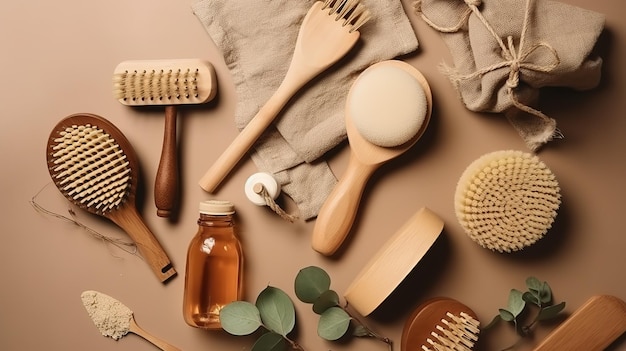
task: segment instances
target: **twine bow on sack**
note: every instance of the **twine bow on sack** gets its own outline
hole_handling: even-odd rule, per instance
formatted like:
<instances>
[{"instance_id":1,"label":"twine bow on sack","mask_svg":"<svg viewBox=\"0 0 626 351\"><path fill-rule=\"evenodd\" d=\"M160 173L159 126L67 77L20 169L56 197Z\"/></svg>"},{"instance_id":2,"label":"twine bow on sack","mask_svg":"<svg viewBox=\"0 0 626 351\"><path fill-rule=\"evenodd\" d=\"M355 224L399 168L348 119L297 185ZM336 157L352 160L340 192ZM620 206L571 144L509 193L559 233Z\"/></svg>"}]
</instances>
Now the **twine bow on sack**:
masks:
<instances>
[{"instance_id":1,"label":"twine bow on sack","mask_svg":"<svg viewBox=\"0 0 626 351\"><path fill-rule=\"evenodd\" d=\"M520 86L520 81L523 81L522 70L526 70L541 73L551 73L560 63L560 58L554 47L544 41L528 45L527 33L531 23L531 7L534 0L526 0L523 23L517 48L516 48L513 36L508 36L505 42L496 32L477 7L482 5L482 0L463 0L467 8L460 14L458 22L450 26L442 26L435 23L422 12L422 0L416 0L414 6L416 11L428 25L443 33L453 33L459 31L468 21L472 13L481 22L497 43L501 50L502 61L485 66L467 74L461 74L456 69L443 65L442 70L453 82L457 82L480 78L486 74L504 68L508 68L508 78L505 83L506 91L510 98L511 104L519 110L539 118L549 125L555 125L550 138L563 138L562 134L556 129L554 120L540 111L521 102L516 91ZM531 61L532 55L540 51L549 59L544 63L538 64Z\"/></svg>"}]
</instances>

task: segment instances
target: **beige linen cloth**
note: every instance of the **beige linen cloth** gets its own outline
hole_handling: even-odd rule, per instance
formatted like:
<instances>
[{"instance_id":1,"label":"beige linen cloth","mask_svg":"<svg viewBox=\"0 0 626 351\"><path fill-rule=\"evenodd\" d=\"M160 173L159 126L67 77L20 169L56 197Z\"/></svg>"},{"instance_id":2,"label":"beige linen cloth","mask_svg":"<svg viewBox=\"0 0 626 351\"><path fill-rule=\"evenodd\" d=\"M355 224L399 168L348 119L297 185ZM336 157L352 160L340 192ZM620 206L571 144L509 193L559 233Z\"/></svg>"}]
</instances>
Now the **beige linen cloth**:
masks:
<instances>
[{"instance_id":1,"label":"beige linen cloth","mask_svg":"<svg viewBox=\"0 0 626 351\"><path fill-rule=\"evenodd\" d=\"M274 123L255 144L252 159L260 170L271 173L281 185L283 191L289 195L297 205L301 218L308 219L316 217L319 209L337 181L327 163L321 158L326 152L346 139L344 116L345 98L352 82L360 72L375 62L393 58L415 51L418 46L417 38L400 1L362 0L371 12L372 18L358 30L361 34L360 40L348 55L302 89L283 110ZM192 4L192 10L223 54L226 63L232 73L238 100L235 115L236 128L242 129L270 97L281 83L289 65L302 19L315 1L304 0L200 0Z\"/></svg>"},{"instance_id":2,"label":"beige linen cloth","mask_svg":"<svg viewBox=\"0 0 626 351\"><path fill-rule=\"evenodd\" d=\"M450 78L466 107L471 111L503 113L519 133L533 152L555 137L561 137L554 119L540 112L536 107L541 87L565 87L581 90L591 89L597 86L600 80L602 59L593 54L593 49L604 26L604 15L555 1L537 0L419 0L415 2L415 9L429 25L440 32L451 53L453 65L443 65L443 72Z\"/></svg>"}]
</instances>

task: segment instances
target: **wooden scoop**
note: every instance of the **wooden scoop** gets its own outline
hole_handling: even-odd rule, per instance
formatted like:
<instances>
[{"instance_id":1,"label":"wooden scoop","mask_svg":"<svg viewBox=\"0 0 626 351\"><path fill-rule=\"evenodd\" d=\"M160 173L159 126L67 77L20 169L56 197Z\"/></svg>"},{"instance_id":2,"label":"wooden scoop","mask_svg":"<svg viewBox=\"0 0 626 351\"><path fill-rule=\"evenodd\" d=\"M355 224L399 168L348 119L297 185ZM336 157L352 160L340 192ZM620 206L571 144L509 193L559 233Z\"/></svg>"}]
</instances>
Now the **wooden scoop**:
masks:
<instances>
[{"instance_id":1,"label":"wooden scoop","mask_svg":"<svg viewBox=\"0 0 626 351\"><path fill-rule=\"evenodd\" d=\"M329 256L335 253L348 235L354 221L364 189L370 177L380 165L400 155L412 147L422 135L428 124L432 109L432 97L430 88L425 78L419 71L408 64L401 61L390 60L373 65L364 72L385 65L389 65L401 68L412 75L423 88L428 105L425 119L418 132L408 141L398 146L392 147L382 147L371 142L361 135L354 124L349 105L347 103L345 123L351 152L348 167L321 208L316 221L312 238L312 248L321 254ZM354 88L359 82L358 78L353 85L346 100L351 101ZM385 119L388 116L380 116Z\"/></svg>"},{"instance_id":2,"label":"wooden scoop","mask_svg":"<svg viewBox=\"0 0 626 351\"><path fill-rule=\"evenodd\" d=\"M180 351L180 349L153 335L138 326L134 318L134 314L131 309L118 300L106 294L92 290L88 290L81 293L81 299L86 310L95 325L103 335L117 340L131 332L143 338L164 351Z\"/></svg>"}]
</instances>

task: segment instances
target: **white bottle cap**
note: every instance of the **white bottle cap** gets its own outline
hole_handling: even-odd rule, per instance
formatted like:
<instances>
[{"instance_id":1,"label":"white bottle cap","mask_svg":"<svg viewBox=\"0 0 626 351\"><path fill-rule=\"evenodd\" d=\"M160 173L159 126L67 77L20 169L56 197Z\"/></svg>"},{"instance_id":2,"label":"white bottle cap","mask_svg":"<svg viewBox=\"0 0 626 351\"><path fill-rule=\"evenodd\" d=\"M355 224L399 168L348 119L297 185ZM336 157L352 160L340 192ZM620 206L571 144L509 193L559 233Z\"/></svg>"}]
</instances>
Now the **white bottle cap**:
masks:
<instances>
[{"instance_id":1,"label":"white bottle cap","mask_svg":"<svg viewBox=\"0 0 626 351\"><path fill-rule=\"evenodd\" d=\"M259 206L263 206L267 205L265 199L258 193L258 189L255 189L255 185L257 188L260 184L265 188L272 199L276 199L281 191L280 186L270 173L259 172L261 173L256 173L250 176L245 183L244 190L247 197L251 202Z\"/></svg>"}]
</instances>

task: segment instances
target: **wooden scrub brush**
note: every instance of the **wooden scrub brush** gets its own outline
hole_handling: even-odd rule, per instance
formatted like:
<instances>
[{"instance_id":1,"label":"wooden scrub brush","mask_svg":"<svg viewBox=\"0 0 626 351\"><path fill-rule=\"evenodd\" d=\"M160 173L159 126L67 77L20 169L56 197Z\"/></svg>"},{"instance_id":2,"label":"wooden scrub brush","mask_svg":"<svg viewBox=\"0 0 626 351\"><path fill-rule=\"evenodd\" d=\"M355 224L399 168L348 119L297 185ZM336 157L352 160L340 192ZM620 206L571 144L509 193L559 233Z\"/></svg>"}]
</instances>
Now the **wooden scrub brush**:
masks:
<instances>
[{"instance_id":1,"label":"wooden scrub brush","mask_svg":"<svg viewBox=\"0 0 626 351\"><path fill-rule=\"evenodd\" d=\"M418 306L405 323L401 340L401 351L417 350L424 351L471 351L478 339L479 329L479 322L474 312L468 307L460 302L450 298L440 297L429 300Z\"/></svg>"},{"instance_id":2,"label":"wooden scrub brush","mask_svg":"<svg viewBox=\"0 0 626 351\"><path fill-rule=\"evenodd\" d=\"M170 260L157 240L140 217L135 204L135 198L139 179L138 161L131 145L119 129L102 117L89 114L76 114L65 118L56 125L49 136L46 153L49 173L54 183L63 195L76 206L89 212L108 218L126 231L136 244L140 253L160 281L164 282L176 274Z\"/></svg>"},{"instance_id":3,"label":"wooden scrub brush","mask_svg":"<svg viewBox=\"0 0 626 351\"><path fill-rule=\"evenodd\" d=\"M455 194L455 211L458 220L469 237L483 247L500 252L518 251L533 244L544 236L551 227L554 221L561 202L560 188L555 176L550 170L537 156L519 151L508 150L493 152L482 156L471 164L463 173L458 182Z\"/></svg>"},{"instance_id":4,"label":"wooden scrub brush","mask_svg":"<svg viewBox=\"0 0 626 351\"><path fill-rule=\"evenodd\" d=\"M120 103L130 106L165 106L165 122L164 135L161 155L154 186L154 197L158 217L170 217L177 201L178 179L178 168L176 140L176 121L178 105L206 103L214 98L217 88L214 68L209 62L198 59L175 59L173 60L144 60L124 61L117 66L114 71L114 96Z\"/></svg>"}]
</instances>

